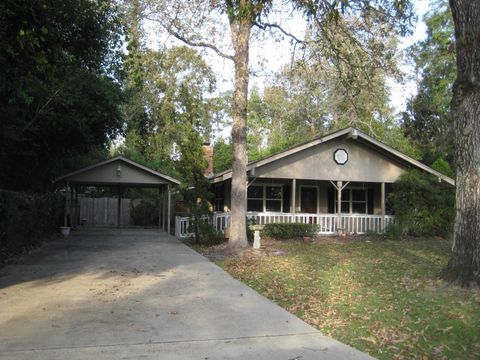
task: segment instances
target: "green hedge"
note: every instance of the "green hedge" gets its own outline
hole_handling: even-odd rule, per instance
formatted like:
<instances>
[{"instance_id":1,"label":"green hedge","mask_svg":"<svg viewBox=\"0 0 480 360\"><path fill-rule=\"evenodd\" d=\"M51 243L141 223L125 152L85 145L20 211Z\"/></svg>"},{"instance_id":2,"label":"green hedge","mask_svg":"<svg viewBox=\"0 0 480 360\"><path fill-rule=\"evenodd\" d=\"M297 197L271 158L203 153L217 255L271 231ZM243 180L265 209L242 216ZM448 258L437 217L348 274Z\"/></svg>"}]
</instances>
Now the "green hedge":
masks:
<instances>
[{"instance_id":1,"label":"green hedge","mask_svg":"<svg viewBox=\"0 0 480 360\"><path fill-rule=\"evenodd\" d=\"M64 208L64 198L59 194L35 195L30 195L22 193L0 190L0 260L7 258L20 253L36 244L39 239L48 235L62 225L62 220Z\"/></svg>"},{"instance_id":2,"label":"green hedge","mask_svg":"<svg viewBox=\"0 0 480 360\"><path fill-rule=\"evenodd\" d=\"M286 239L299 237L306 236L313 236L317 232L318 226L313 224L295 223L274 223L270 224L266 224L262 231L262 236L271 238L280 239Z\"/></svg>"},{"instance_id":3,"label":"green hedge","mask_svg":"<svg viewBox=\"0 0 480 360\"><path fill-rule=\"evenodd\" d=\"M411 169L401 176L393 185L393 190L389 198L392 203L396 219L396 225L389 231L398 237L402 235L421 236L434 236L447 237L452 233L455 213L454 205L455 203L455 193L453 188L438 184L437 178L419 172Z\"/></svg>"},{"instance_id":4,"label":"green hedge","mask_svg":"<svg viewBox=\"0 0 480 360\"><path fill-rule=\"evenodd\" d=\"M130 210L130 215L134 224L138 226L149 226L158 225L159 221L159 213L157 204L152 200L147 200L143 199L137 204L135 206L132 200Z\"/></svg>"}]
</instances>

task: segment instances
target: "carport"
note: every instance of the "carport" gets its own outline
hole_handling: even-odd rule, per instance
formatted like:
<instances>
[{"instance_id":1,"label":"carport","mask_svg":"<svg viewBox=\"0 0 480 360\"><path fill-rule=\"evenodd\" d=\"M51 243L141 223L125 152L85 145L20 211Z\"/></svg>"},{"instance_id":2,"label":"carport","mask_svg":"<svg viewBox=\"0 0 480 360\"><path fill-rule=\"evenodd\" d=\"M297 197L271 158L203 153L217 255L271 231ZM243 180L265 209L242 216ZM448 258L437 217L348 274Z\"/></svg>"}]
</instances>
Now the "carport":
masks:
<instances>
[{"instance_id":1,"label":"carport","mask_svg":"<svg viewBox=\"0 0 480 360\"><path fill-rule=\"evenodd\" d=\"M55 182L64 184L66 190L65 203L65 207L64 226L68 226L68 218L70 217L72 225L79 225L74 222L77 217L75 213L76 209L78 189L79 186L108 186L116 189L118 195L117 226L121 225L121 213L122 199L125 189L134 187L153 188L159 188L159 221L158 225L161 229L170 233L171 219L171 192L172 186L181 184L178 180L153 170L121 156L118 156L81 169L80 169L57 178ZM70 191L70 196L68 196L68 191Z\"/></svg>"}]
</instances>

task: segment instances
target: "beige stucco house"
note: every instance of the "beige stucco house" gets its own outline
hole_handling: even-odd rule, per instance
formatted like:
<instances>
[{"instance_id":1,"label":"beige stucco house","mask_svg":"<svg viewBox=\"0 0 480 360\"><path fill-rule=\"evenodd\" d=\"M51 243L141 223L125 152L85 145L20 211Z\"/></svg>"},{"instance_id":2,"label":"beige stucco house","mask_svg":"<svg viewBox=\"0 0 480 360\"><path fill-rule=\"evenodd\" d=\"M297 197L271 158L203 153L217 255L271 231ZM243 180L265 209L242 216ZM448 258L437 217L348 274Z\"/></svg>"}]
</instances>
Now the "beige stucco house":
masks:
<instances>
[{"instance_id":1,"label":"beige stucco house","mask_svg":"<svg viewBox=\"0 0 480 360\"><path fill-rule=\"evenodd\" d=\"M274 222L298 222L318 224L320 233L332 234L341 231L353 233L362 233L370 231L382 232L394 219L387 203L388 193L392 191L392 184L408 169L414 168L431 174L438 178L439 182L449 186L454 186L454 180L446 176L354 128L347 128L259 160L249 163L247 167L248 182L247 186L248 199L247 204L248 216L255 219L257 224L264 224ZM212 176L214 195L214 224L220 231L228 226L230 217L231 170Z\"/></svg>"}]
</instances>

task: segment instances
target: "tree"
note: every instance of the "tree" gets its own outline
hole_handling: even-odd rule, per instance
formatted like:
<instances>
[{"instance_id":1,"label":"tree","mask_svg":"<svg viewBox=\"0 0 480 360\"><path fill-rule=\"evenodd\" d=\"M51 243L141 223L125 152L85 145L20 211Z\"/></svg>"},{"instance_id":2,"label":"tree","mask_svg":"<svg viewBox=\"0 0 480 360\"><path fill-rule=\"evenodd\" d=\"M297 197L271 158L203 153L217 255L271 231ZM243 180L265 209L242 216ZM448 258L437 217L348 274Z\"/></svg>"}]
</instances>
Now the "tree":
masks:
<instances>
[{"instance_id":1,"label":"tree","mask_svg":"<svg viewBox=\"0 0 480 360\"><path fill-rule=\"evenodd\" d=\"M132 155L153 167L173 175L172 162L172 154L180 147L184 137L193 129L205 139L210 137L211 129L211 94L215 84L213 72L196 50L183 46L163 47L158 50L148 49L145 43L145 34L142 23L142 3L138 0L125 2L124 9L127 27L128 43L124 71L124 83L128 100L123 108L126 124L125 142L117 151Z\"/></svg>"},{"instance_id":2,"label":"tree","mask_svg":"<svg viewBox=\"0 0 480 360\"><path fill-rule=\"evenodd\" d=\"M450 0L450 5L452 12L455 30L457 76L453 89L452 108L455 130L456 195L456 214L452 252L447 271L451 279L467 286L472 282L480 283L480 137L480 55L480 2L468 0Z\"/></svg>"},{"instance_id":3,"label":"tree","mask_svg":"<svg viewBox=\"0 0 480 360\"><path fill-rule=\"evenodd\" d=\"M447 0L437 0L434 4L432 10L425 17L425 22L427 26L427 38L419 42L410 48L409 53L414 62L419 77L418 92L408 103L407 111L403 113L403 126L406 135L422 148L424 153L423 160L428 163L432 163L436 158L441 157L453 165L454 151L454 128L450 105L453 84L456 76L454 27L452 15Z\"/></svg>"},{"instance_id":4,"label":"tree","mask_svg":"<svg viewBox=\"0 0 480 360\"><path fill-rule=\"evenodd\" d=\"M275 8L274 2L268 0L182 1L165 1L160 2L151 0L152 12L149 17L157 21L172 35L188 45L210 49L219 55L232 61L234 66L234 91L232 132L233 154L231 205L231 237L228 245L233 249L247 246L246 225L245 219L246 215L247 176L246 172L247 158L247 106L249 75L249 53L252 34L257 35L266 30L278 31L283 35L291 37L293 41L303 43L300 39L284 30L281 23L271 19L278 15L297 12L304 16L311 27L321 36L327 24L335 21L343 14L355 14L359 17L367 17L369 21L382 23L390 30L405 30L408 25L408 19L412 14L411 3L407 0L391 2L386 0L368 1L292 1L282 5L281 9ZM220 28L226 24L230 32L231 48L225 49L222 40L224 32ZM331 42L331 46L339 45Z\"/></svg>"},{"instance_id":5,"label":"tree","mask_svg":"<svg viewBox=\"0 0 480 360\"><path fill-rule=\"evenodd\" d=\"M213 168L214 175L216 174L229 169L232 163L232 144L228 143L223 139L218 139L214 144Z\"/></svg>"},{"instance_id":6,"label":"tree","mask_svg":"<svg viewBox=\"0 0 480 360\"><path fill-rule=\"evenodd\" d=\"M122 102L122 93L116 75L121 63L120 42L123 31L114 1L66 0L20 0L16 1L4 1L0 3L0 102L1 121L0 126L0 161L2 168L0 175L0 187L16 190L35 191L44 191L49 188L54 177L73 167L78 167L92 151L106 157L106 146L121 130L122 120L118 105Z\"/></svg>"}]
</instances>

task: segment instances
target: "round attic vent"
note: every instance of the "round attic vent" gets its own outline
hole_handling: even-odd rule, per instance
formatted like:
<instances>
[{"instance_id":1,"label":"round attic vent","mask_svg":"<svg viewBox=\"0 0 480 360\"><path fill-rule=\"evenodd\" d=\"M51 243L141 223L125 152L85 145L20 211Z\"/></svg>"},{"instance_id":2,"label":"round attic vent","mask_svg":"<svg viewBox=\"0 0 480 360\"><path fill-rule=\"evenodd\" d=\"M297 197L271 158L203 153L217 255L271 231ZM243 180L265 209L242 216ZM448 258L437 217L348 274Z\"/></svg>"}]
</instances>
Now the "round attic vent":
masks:
<instances>
[{"instance_id":1,"label":"round attic vent","mask_svg":"<svg viewBox=\"0 0 480 360\"><path fill-rule=\"evenodd\" d=\"M340 148L334 151L333 157L334 161L339 165L343 165L347 163L348 161L348 154L346 150L344 149Z\"/></svg>"}]
</instances>

